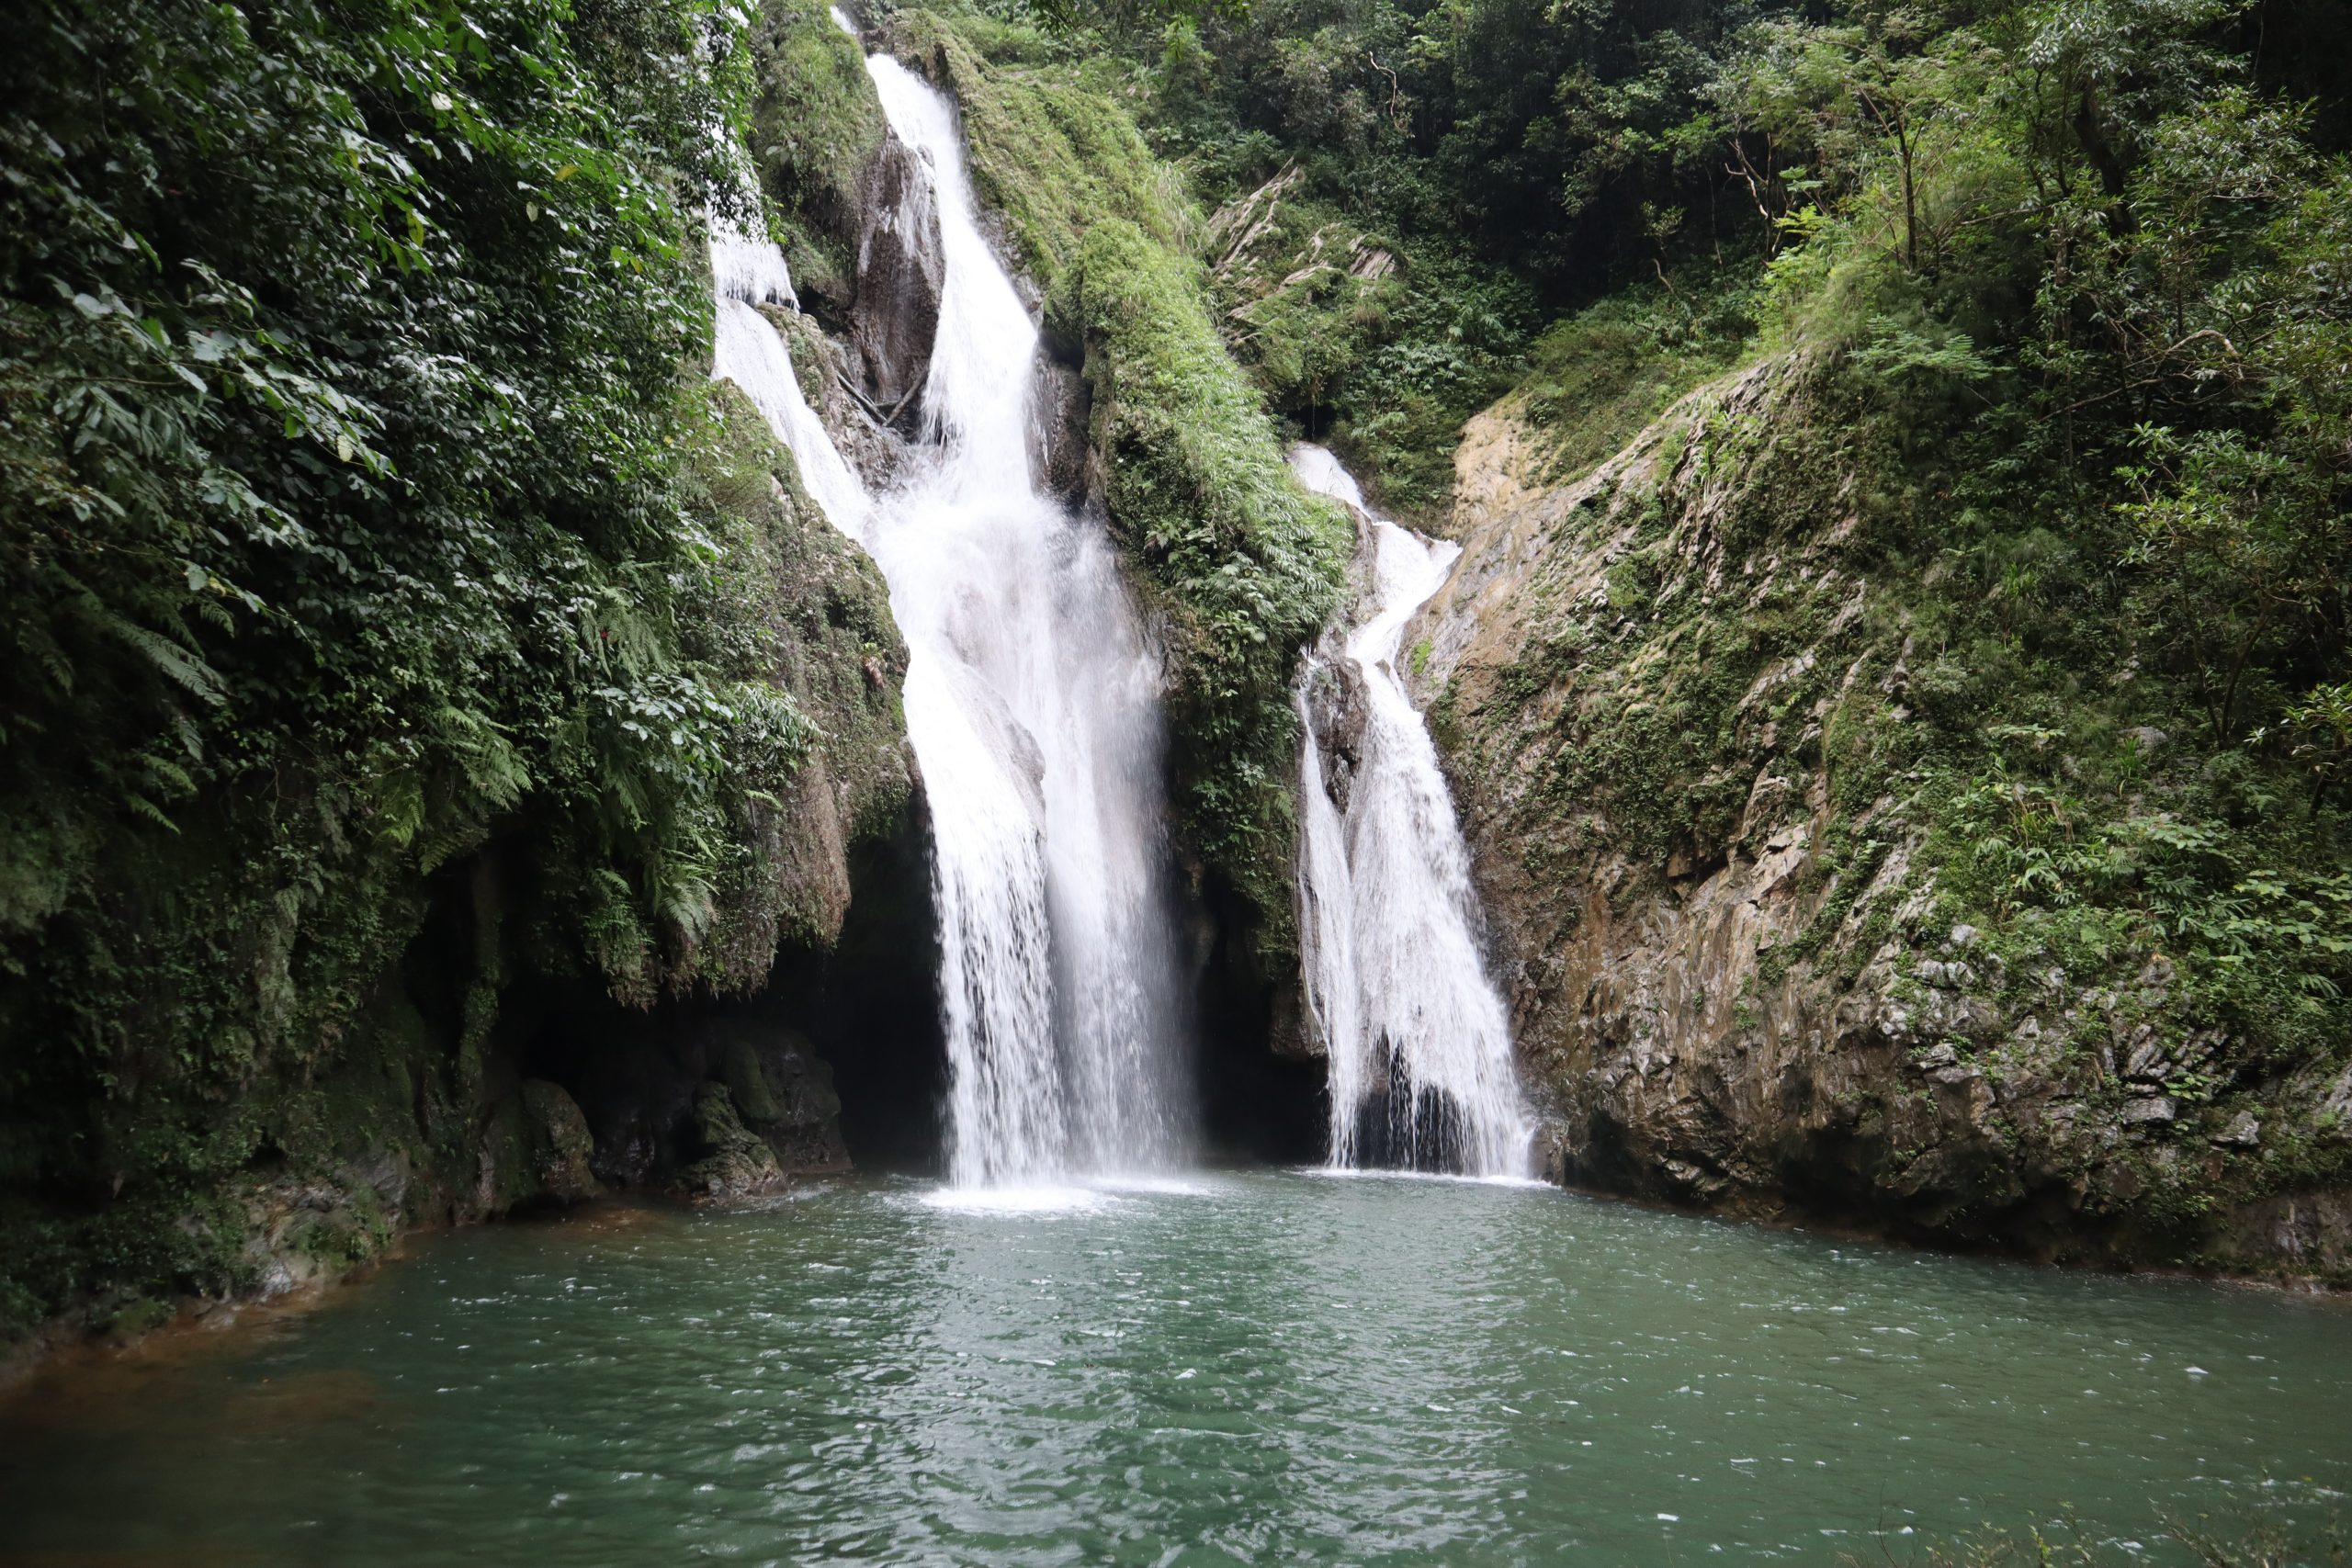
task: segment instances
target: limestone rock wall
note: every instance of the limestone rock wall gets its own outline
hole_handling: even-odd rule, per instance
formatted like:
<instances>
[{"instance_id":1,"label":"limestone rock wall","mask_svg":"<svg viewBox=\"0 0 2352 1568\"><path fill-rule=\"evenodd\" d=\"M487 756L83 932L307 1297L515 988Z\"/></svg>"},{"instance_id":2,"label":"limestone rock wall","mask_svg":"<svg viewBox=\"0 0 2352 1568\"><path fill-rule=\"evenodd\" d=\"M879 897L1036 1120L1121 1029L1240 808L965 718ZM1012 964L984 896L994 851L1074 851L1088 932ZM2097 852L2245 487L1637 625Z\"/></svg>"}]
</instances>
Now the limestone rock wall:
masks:
<instances>
[{"instance_id":1,"label":"limestone rock wall","mask_svg":"<svg viewBox=\"0 0 2352 1568\"><path fill-rule=\"evenodd\" d=\"M1928 844L1936 818L1900 772L1873 771L1858 758L1904 755L1905 727L1924 723L1904 585L1855 546L1854 475L1812 416L1809 367L1775 360L1695 393L1607 463L1566 484L1544 481L1541 446L1509 400L1471 423L1458 457L1457 571L1407 633L1409 660L1456 789L1529 1086L1546 1114L1545 1163L1555 1179L1644 1197L2085 1261L2178 1264L2346 1280L2346 1191L2309 1173L2340 1168L2352 1072L2273 1065L2177 1017L2168 959L2119 975L2010 974L1973 928L1939 918Z\"/></svg>"}]
</instances>

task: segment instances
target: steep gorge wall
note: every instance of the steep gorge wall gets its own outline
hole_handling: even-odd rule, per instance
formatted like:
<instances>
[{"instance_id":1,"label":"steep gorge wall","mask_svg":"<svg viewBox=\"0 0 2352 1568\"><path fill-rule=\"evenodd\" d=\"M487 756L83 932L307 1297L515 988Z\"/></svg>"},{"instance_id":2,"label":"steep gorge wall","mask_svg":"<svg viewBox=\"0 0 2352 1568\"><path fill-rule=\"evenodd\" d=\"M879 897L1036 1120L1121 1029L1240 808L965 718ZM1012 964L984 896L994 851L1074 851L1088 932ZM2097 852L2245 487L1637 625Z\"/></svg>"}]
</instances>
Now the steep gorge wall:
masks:
<instances>
[{"instance_id":1,"label":"steep gorge wall","mask_svg":"<svg viewBox=\"0 0 2352 1568\"><path fill-rule=\"evenodd\" d=\"M897 1157L920 1157L934 1080L930 962L918 801L899 705L905 659L878 572L827 525L751 402L708 381L710 277L680 199L619 200L643 168L691 193L707 139L612 138L646 92L695 94L709 84L635 76L643 56L538 15L538 53L570 87L549 98L503 54L434 59L464 80L387 88L345 30L208 31L180 12L144 19L93 12L130 76L220 54L220 73L299 61L322 93L270 106L159 96L95 120L78 112L81 66L33 55L17 62L33 111L55 129L19 207L82 193L85 219L149 235L166 259L158 286L129 241L30 255L31 221L2 251L11 335L6 531L19 636L51 649L0 697L0 1340L52 1320L135 1331L181 1298L267 1294L364 1260L410 1224L475 1220L623 1183L721 1193L842 1165L850 1134ZM62 302L40 268L117 267L87 287L146 322L137 354L288 355L246 366L346 416L322 445L311 407L244 397L192 368L129 395L153 431L198 432L201 474L172 452L56 439L57 389L121 376L116 315ZM363 243L313 245L430 182L390 156L339 186L354 141L419 147L472 136L468 159L418 157L442 182L404 269ZM224 165L249 178L204 225L122 175L121 143L183 184ZM264 176L300 185L321 136L334 197L287 225ZM268 277L267 296L174 295L171 276ZM831 1066L916 1134L842 1111ZM228 486L271 525L197 527ZM271 336L235 349L222 300L246 299ZM537 164L581 137L604 137L606 162ZM302 357L308 333L349 332L334 362ZM558 269L585 242L594 270ZM442 114L459 89L476 118Z\"/></svg>"},{"instance_id":2,"label":"steep gorge wall","mask_svg":"<svg viewBox=\"0 0 2352 1568\"><path fill-rule=\"evenodd\" d=\"M1414 676L1453 776L1527 1078L1548 1119L1544 1158L1554 1179L1633 1195L2083 1261L2181 1264L2352 1281L2352 1076L2340 1049L2288 1053L2194 986L2159 939L2075 964L2030 912L1984 913L1945 872L1971 820L1945 787L1938 761L1989 718L1924 631L1920 610L1949 592L1889 548L1870 460L1821 366L1784 357L1704 388L1582 478L1547 475L1554 442L1509 398L1465 431L1451 530L1464 547L1455 575L1407 634Z\"/></svg>"}]
</instances>

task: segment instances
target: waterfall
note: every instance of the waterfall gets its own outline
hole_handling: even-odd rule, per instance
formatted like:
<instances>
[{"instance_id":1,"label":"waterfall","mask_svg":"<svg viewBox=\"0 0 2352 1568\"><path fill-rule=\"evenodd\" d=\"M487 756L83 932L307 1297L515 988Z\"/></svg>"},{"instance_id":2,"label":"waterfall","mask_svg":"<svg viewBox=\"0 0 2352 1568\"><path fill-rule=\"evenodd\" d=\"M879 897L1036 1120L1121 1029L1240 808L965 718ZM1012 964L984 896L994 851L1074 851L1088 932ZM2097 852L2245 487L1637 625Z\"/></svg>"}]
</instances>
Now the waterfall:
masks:
<instances>
[{"instance_id":1,"label":"waterfall","mask_svg":"<svg viewBox=\"0 0 2352 1568\"><path fill-rule=\"evenodd\" d=\"M903 705L930 807L933 893L943 953L938 991L949 1057L950 1182L960 1188L1009 1187L1164 1168L1182 1155L1188 1119L1177 1066L1175 928L1163 837L1160 660L1129 602L1102 528L1040 492L1030 472L1030 396L1038 333L979 230L953 104L891 59L876 55L867 64L892 130L923 163L939 214L944 278L918 437L888 483L870 491L838 452L796 382L786 344L754 304L789 302L790 284L775 247L716 232L713 274L719 297L714 373L741 384L796 457L808 487L835 525L865 546L881 567L910 655ZM764 253L755 262L734 254L739 243Z\"/></svg>"},{"instance_id":2,"label":"waterfall","mask_svg":"<svg viewBox=\"0 0 2352 1568\"><path fill-rule=\"evenodd\" d=\"M1304 725L1302 840L1298 868L1302 946L1309 1010L1329 1055L1331 1163L1341 1168L1377 1163L1488 1176L1526 1174L1532 1130L1519 1095L1505 1008L1484 966L1466 849L1431 739L1395 667L1407 622L1442 584L1459 547L1425 540L1369 511L1352 477L1321 446L1299 446L1291 461L1303 484L1349 504L1367 524L1373 577L1367 615L1352 628L1334 628L1308 657L1296 698ZM1351 765L1335 800L1332 765L1311 709L1337 694L1363 721Z\"/></svg>"},{"instance_id":3,"label":"waterfall","mask_svg":"<svg viewBox=\"0 0 2352 1568\"><path fill-rule=\"evenodd\" d=\"M794 456L804 485L833 525L853 538L861 538L868 502L865 486L836 448L820 416L806 400L781 335L757 306L783 306L797 312L799 304L786 259L774 242L753 237L722 214L713 213L710 223L709 248L716 310L712 378L732 380L748 395ZM739 150L726 149L732 156L746 209L756 215L762 209L757 178Z\"/></svg>"}]
</instances>

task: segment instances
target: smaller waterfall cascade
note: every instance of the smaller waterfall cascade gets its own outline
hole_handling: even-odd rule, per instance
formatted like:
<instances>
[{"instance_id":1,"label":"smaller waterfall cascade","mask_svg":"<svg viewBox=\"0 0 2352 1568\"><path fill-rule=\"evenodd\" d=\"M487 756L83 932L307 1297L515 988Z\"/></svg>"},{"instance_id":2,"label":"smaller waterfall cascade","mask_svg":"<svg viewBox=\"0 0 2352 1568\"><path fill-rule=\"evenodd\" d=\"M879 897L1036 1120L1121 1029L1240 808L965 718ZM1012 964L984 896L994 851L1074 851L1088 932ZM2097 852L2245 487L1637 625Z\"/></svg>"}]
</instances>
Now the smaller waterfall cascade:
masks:
<instances>
[{"instance_id":1,"label":"smaller waterfall cascade","mask_svg":"<svg viewBox=\"0 0 2352 1568\"><path fill-rule=\"evenodd\" d=\"M752 240L724 220L713 219L710 244L716 306L713 378L731 380L748 395L795 457L804 484L834 525L852 538L862 538L870 504L865 486L837 449L819 415L806 400L786 346L775 326L755 308L762 304L798 306L785 259L774 243Z\"/></svg>"},{"instance_id":2,"label":"smaller waterfall cascade","mask_svg":"<svg viewBox=\"0 0 2352 1568\"><path fill-rule=\"evenodd\" d=\"M1351 628L1334 628L1308 657L1297 697L1304 730L1302 792L1305 806L1298 878L1307 1003L1329 1055L1331 1163L1344 1168L1376 1163L1490 1177L1527 1175L1532 1130L1518 1090L1505 1008L1484 966L1467 852L1432 741L1395 667L1407 622L1443 583L1459 547L1428 541L1369 511L1353 479L1327 449L1305 444L1293 451L1293 469L1308 488L1345 502L1368 525L1373 584L1363 619ZM1363 722L1351 769L1336 782L1311 706L1333 694Z\"/></svg>"},{"instance_id":3,"label":"smaller waterfall cascade","mask_svg":"<svg viewBox=\"0 0 2352 1568\"><path fill-rule=\"evenodd\" d=\"M1040 491L1030 471L1031 384L1039 344L1035 325L979 231L953 103L893 60L876 54L867 63L891 130L920 159L937 203L944 279L918 436L888 484L871 491L842 457L799 387L784 340L757 306L792 302L791 284L777 249L713 222L713 272L718 300L713 374L741 384L794 454L808 489L835 525L863 545L881 566L910 654L903 705L932 818L933 884L942 951L940 998L949 1056L950 1181L959 1188L1016 1187L1164 1168L1182 1153L1185 1122L1175 1046L1176 942L1161 807L1160 660L1136 621L1102 529Z\"/></svg>"}]
</instances>

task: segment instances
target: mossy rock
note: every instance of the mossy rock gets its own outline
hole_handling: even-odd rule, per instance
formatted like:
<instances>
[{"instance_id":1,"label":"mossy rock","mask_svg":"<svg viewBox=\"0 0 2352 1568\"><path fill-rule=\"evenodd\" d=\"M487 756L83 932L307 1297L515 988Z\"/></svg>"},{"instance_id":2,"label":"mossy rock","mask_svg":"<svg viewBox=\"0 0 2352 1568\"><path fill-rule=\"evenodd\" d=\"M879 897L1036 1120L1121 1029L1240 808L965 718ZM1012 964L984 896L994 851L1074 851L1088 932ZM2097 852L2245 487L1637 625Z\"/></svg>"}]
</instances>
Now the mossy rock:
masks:
<instances>
[{"instance_id":1,"label":"mossy rock","mask_svg":"<svg viewBox=\"0 0 2352 1568\"><path fill-rule=\"evenodd\" d=\"M478 1153L481 1171L476 1197L484 1214L503 1214L539 1195L539 1179L529 1119L520 1095L510 1095L500 1100L491 1111L482 1129Z\"/></svg>"},{"instance_id":2,"label":"mossy rock","mask_svg":"<svg viewBox=\"0 0 2352 1568\"><path fill-rule=\"evenodd\" d=\"M784 1108L771 1089L755 1049L746 1041L737 1040L726 1047L720 1073L742 1121L755 1126L781 1123L786 1118Z\"/></svg>"},{"instance_id":3,"label":"mossy rock","mask_svg":"<svg viewBox=\"0 0 2352 1568\"><path fill-rule=\"evenodd\" d=\"M522 1084L521 1096L539 1190L547 1196L566 1203L594 1196L601 1189L590 1168L594 1144L582 1110L564 1089L546 1080L531 1079Z\"/></svg>"},{"instance_id":4,"label":"mossy rock","mask_svg":"<svg viewBox=\"0 0 2352 1568\"><path fill-rule=\"evenodd\" d=\"M752 115L753 151L770 188L782 204L783 231L779 236L799 289L845 306L854 284L854 255L859 180L887 134L886 122L857 42L836 27L823 0L766 0L752 40L757 88Z\"/></svg>"},{"instance_id":5,"label":"mossy rock","mask_svg":"<svg viewBox=\"0 0 2352 1568\"><path fill-rule=\"evenodd\" d=\"M1074 259L1085 235L1106 220L1129 221L1170 253L1184 252L1201 221L1176 172L1153 155L1129 113L1116 101L1117 79L1108 62L1081 63L1054 59L1046 39L1031 29L974 14L899 10L888 22L886 42L900 59L955 97L961 111L970 177L976 196L1001 225L1010 261L1046 293Z\"/></svg>"},{"instance_id":6,"label":"mossy rock","mask_svg":"<svg viewBox=\"0 0 2352 1568\"><path fill-rule=\"evenodd\" d=\"M1198 270L1131 223L1109 220L1090 231L1055 305L1083 334L1097 446L1107 460L1106 503L1120 541L1139 559L1168 621L1174 668L1170 708L1178 805L1194 848L1261 912L1261 946L1286 952L1293 937L1288 875L1296 825L1293 792L1297 737L1290 690L1298 654L1337 610L1353 533L1337 506L1306 493L1289 470L1269 415L1210 325Z\"/></svg>"},{"instance_id":7,"label":"mossy rock","mask_svg":"<svg viewBox=\"0 0 2352 1568\"><path fill-rule=\"evenodd\" d=\"M95 1309L91 1316L91 1325L94 1331L119 1343L129 1343L170 1322L176 1314L176 1308L168 1301L148 1296L135 1296Z\"/></svg>"},{"instance_id":8,"label":"mossy rock","mask_svg":"<svg viewBox=\"0 0 2352 1568\"><path fill-rule=\"evenodd\" d=\"M746 1127L726 1085L707 1082L697 1088L691 1115L691 1137L703 1155L680 1173L680 1185L690 1194L710 1198L739 1196L772 1189L784 1181L786 1176L770 1145Z\"/></svg>"}]
</instances>

